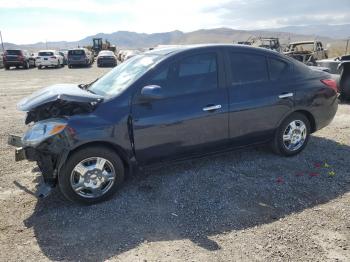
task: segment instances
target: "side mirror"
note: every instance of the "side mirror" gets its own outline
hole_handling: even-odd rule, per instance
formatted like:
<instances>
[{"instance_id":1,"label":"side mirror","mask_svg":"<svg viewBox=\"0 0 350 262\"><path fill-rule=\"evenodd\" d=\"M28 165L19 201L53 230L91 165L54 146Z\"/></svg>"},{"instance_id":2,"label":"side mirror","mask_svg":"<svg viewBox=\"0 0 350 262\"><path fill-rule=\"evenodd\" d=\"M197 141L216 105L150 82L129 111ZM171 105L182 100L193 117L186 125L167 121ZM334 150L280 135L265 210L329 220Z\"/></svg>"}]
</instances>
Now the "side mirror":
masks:
<instances>
[{"instance_id":1,"label":"side mirror","mask_svg":"<svg viewBox=\"0 0 350 262\"><path fill-rule=\"evenodd\" d=\"M143 99L150 100L154 100L163 98L161 87L157 85L150 85L143 87L141 91L141 96Z\"/></svg>"}]
</instances>

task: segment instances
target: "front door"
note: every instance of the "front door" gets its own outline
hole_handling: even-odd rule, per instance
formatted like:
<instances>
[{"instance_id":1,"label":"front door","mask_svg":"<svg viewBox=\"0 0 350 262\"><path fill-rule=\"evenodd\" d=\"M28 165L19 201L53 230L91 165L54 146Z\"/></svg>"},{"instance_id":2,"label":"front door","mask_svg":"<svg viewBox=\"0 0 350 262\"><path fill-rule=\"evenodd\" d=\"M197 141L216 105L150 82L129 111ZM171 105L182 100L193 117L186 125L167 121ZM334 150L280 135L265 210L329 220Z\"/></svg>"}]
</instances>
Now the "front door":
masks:
<instances>
[{"instance_id":1,"label":"front door","mask_svg":"<svg viewBox=\"0 0 350 262\"><path fill-rule=\"evenodd\" d=\"M163 98L144 102L137 95L134 100L132 108L133 122L134 142L137 160L142 163L170 158L179 158L188 154L203 153L227 142L228 136L228 101L227 90L222 86L223 80L220 73L222 69L222 62L219 52L209 52L190 54L180 58L171 63L162 66L146 81L146 85L160 85Z\"/></svg>"}]
</instances>

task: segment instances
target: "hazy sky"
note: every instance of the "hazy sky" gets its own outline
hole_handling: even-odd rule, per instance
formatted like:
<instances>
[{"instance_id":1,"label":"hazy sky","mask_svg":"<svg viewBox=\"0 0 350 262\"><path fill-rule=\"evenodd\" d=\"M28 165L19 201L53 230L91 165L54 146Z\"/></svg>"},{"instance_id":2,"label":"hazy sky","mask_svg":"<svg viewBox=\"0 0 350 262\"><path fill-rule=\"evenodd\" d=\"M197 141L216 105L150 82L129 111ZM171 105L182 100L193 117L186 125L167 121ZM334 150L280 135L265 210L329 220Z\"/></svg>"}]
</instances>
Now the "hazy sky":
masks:
<instances>
[{"instance_id":1,"label":"hazy sky","mask_svg":"<svg viewBox=\"0 0 350 262\"><path fill-rule=\"evenodd\" d=\"M0 29L3 35L4 41L20 44L44 41L51 41L64 40L69 41L78 40L86 36L100 32L109 33L121 30L150 33L170 31L178 29L186 32L204 28L227 27L238 29L258 29L280 27L290 25L328 24L341 24L350 23L350 0L174 0L153 1L149 0L19 0L0 0Z\"/></svg>"}]
</instances>

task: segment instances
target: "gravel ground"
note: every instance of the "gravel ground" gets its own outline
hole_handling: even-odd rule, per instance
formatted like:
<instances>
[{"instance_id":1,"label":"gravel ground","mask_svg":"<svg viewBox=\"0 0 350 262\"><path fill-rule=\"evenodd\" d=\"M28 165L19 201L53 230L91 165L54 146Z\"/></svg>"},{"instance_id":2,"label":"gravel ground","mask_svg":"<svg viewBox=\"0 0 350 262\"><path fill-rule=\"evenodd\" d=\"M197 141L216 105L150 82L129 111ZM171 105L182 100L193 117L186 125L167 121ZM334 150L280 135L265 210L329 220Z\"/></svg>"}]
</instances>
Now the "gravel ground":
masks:
<instances>
[{"instance_id":1,"label":"gravel ground","mask_svg":"<svg viewBox=\"0 0 350 262\"><path fill-rule=\"evenodd\" d=\"M24 161L15 164L13 148L5 144L9 133L21 133L25 130L23 113L16 111L15 106L18 100L40 88L54 83L87 83L111 69L105 68L101 69L94 66L90 68L70 69L66 68L41 70L0 70L0 151L0 261L43 261L47 260L76 261L289 261L350 261L350 105L341 104L337 114L331 125L313 135L306 150L296 157L284 158L274 155L266 147L252 148L142 171L133 178L128 180L116 196L109 201L95 206L83 207L68 203L56 189L47 199L38 200L30 194L39 178L35 164Z\"/></svg>"}]
</instances>

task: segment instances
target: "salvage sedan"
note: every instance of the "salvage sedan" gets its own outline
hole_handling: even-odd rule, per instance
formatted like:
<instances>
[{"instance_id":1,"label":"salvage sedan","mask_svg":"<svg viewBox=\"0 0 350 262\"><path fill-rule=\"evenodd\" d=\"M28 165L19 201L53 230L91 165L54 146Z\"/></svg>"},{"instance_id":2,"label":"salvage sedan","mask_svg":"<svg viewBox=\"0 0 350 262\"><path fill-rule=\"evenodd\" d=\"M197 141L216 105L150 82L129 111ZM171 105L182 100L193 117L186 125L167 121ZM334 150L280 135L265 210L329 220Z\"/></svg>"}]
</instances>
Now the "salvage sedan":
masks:
<instances>
[{"instance_id":1,"label":"salvage sedan","mask_svg":"<svg viewBox=\"0 0 350 262\"><path fill-rule=\"evenodd\" d=\"M104 200L116 192L126 176L138 166L199 156L214 152L250 145L269 143L274 151L283 156L292 156L301 152L307 145L310 134L326 126L331 122L337 111L337 85L329 73L311 69L297 61L269 50L239 45L200 45L154 50L132 58L112 70L101 78L87 85L54 85L38 91L19 103L17 108L27 112L26 123L31 125L22 137L11 135L8 142L16 147L16 160L36 161L42 173L45 184L41 187L40 194L47 195L51 188L57 185L66 198L79 203L90 204Z\"/></svg>"}]
</instances>

